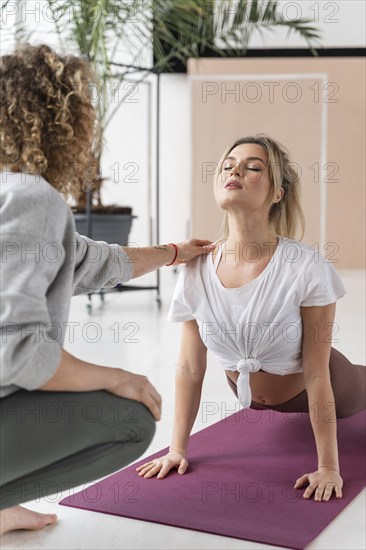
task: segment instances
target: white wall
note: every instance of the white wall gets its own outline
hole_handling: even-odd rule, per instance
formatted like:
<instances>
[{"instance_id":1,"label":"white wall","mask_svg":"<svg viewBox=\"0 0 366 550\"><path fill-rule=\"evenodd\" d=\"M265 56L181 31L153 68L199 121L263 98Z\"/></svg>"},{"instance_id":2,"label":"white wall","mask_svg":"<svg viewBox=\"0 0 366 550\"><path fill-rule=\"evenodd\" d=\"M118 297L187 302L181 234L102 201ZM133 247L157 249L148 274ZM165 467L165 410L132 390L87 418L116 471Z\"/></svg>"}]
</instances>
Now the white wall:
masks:
<instances>
[{"instance_id":1,"label":"white wall","mask_svg":"<svg viewBox=\"0 0 366 550\"><path fill-rule=\"evenodd\" d=\"M190 237L190 180L191 176L190 157L190 97L187 76L183 75L161 75L161 84L160 108L161 112L160 133L160 243L179 242ZM107 146L103 162L103 174L112 176L109 166L117 161L122 168L131 162L137 166L136 183L122 182L118 185L111 182L105 184L103 198L107 202L126 203L131 206L138 219L134 220L129 239L131 243L137 243L140 247L149 244L149 215L147 191L148 159L146 154L148 145L148 101L146 86L139 84L135 91L134 99L139 99L137 104L123 104L107 133ZM151 214L154 229L156 224L155 209L155 143L152 143L152 156L151 160L152 186ZM151 83L152 118L151 122L153 139L155 139L155 76L148 79ZM155 284L155 274L147 274L137 284ZM154 237L153 244L158 243Z\"/></svg>"},{"instance_id":2,"label":"white wall","mask_svg":"<svg viewBox=\"0 0 366 550\"><path fill-rule=\"evenodd\" d=\"M155 174L155 156L151 156L149 168L148 141L148 87L144 83L133 88L133 94L122 105L107 132L107 144L103 161L103 174L113 179L106 184L103 194L104 201L131 205L138 218L134 222L130 240L141 245L149 243L149 207L147 181L149 169ZM160 243L186 239L190 234L190 128L189 87L186 75L165 74L161 78L161 198ZM323 34L322 47L365 47L365 0L339 0L335 2L304 0L296 2L281 0L279 6L283 15L290 19L301 17L319 18L317 25ZM41 2L28 2L21 16L27 27L35 29L31 43L45 42L57 48L57 39L51 31L52 26ZM280 28L272 31L264 31L262 36L257 33L253 34L250 47L278 48L307 47L306 41L292 33L287 37L287 31ZM2 26L1 48L2 54L12 50L14 42L14 23L17 15L16 2L10 2L6 11L2 13ZM154 133L154 105L155 101L154 76L151 80L152 117L151 124ZM114 170L117 162L120 170L119 183L113 181ZM131 57L121 52L117 60L125 62L131 61ZM140 63L149 63L151 52L147 51ZM154 189L151 203L154 208ZM128 88L120 88L122 95ZM205 234L196 236L204 238Z\"/></svg>"}]
</instances>

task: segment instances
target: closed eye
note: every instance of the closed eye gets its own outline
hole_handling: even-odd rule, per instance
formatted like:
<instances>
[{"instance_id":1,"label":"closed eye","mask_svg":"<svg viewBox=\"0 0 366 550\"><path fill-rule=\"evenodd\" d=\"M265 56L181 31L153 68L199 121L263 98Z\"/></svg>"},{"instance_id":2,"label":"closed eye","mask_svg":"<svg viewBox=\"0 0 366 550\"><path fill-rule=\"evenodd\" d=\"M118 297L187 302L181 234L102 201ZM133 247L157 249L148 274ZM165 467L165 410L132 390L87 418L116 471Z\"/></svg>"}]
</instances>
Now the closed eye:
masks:
<instances>
[{"instance_id":1,"label":"closed eye","mask_svg":"<svg viewBox=\"0 0 366 550\"><path fill-rule=\"evenodd\" d=\"M248 167L248 170L256 171L257 172L261 171L261 169L253 168ZM232 167L226 167L222 170L227 171L232 169Z\"/></svg>"}]
</instances>

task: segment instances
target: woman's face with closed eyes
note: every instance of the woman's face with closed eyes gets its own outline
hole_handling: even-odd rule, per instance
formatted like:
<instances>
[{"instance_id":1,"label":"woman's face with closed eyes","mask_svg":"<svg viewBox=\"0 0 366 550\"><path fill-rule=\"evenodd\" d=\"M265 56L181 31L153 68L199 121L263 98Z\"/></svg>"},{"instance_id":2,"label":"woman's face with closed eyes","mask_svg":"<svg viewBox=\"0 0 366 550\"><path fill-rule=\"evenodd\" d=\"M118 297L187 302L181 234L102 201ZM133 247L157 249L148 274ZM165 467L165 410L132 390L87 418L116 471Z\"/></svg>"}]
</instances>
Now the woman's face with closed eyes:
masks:
<instances>
[{"instance_id":1,"label":"woman's face with closed eyes","mask_svg":"<svg viewBox=\"0 0 366 550\"><path fill-rule=\"evenodd\" d=\"M268 208L267 201L270 188L267 153L262 146L255 144L241 144L232 149L228 155L224 160L222 167L222 171L217 178L215 191L216 201L219 207L225 210L244 209L257 210L263 207Z\"/></svg>"}]
</instances>

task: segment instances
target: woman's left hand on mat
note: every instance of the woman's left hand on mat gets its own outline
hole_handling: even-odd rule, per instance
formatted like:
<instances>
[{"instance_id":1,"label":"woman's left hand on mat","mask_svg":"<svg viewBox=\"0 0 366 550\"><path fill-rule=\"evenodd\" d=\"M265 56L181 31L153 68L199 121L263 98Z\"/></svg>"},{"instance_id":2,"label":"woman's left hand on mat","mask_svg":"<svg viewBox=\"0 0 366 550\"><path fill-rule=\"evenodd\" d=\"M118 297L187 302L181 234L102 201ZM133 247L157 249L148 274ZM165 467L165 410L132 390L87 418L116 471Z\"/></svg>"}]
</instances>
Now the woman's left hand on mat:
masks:
<instances>
[{"instance_id":1,"label":"woman's left hand on mat","mask_svg":"<svg viewBox=\"0 0 366 550\"><path fill-rule=\"evenodd\" d=\"M323 500L328 501L334 491L337 498L342 498L342 493L343 481L338 471L328 468L321 468L316 471L308 474L305 474L301 477L297 479L294 488L301 488L305 483L309 483L309 485L306 489L303 496L305 498L310 498L315 491L314 501L319 501Z\"/></svg>"}]
</instances>

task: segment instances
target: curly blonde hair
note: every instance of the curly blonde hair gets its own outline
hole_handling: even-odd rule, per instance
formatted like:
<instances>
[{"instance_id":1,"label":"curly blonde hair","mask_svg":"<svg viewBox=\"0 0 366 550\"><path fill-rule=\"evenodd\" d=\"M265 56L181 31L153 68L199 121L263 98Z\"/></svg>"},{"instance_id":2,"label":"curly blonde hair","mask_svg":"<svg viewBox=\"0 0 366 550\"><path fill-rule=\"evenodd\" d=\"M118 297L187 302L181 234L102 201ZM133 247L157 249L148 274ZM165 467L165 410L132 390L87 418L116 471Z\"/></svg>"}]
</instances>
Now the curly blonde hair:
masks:
<instances>
[{"instance_id":1,"label":"curly blonde hair","mask_svg":"<svg viewBox=\"0 0 366 550\"><path fill-rule=\"evenodd\" d=\"M220 160L216 171L214 183L214 189L216 189L218 180L222 172L225 159L236 146L243 144L255 144L259 145L266 151L268 158L269 177L271 186L267 201L269 207L268 220L270 228L274 234L291 238L296 238L298 229L300 229L300 235L297 240L302 241L305 229L305 219L301 204L301 183L299 175L297 171L292 164L289 152L284 145L263 133L259 133L254 136L247 136L237 140L228 147L224 152ZM228 215L226 211L219 235L219 240L226 240L229 234ZM273 201L279 193L282 186L284 190L284 195L280 201L273 203Z\"/></svg>"},{"instance_id":2,"label":"curly blonde hair","mask_svg":"<svg viewBox=\"0 0 366 550\"><path fill-rule=\"evenodd\" d=\"M63 56L59 55L48 46L23 44L16 47L14 53L0 57L0 151L0 169L41 175L64 196L70 195L77 200L96 178L98 169L93 154L93 147L98 140L96 112L91 101L90 84L96 81L91 64L87 59L71 55Z\"/></svg>"}]
</instances>

